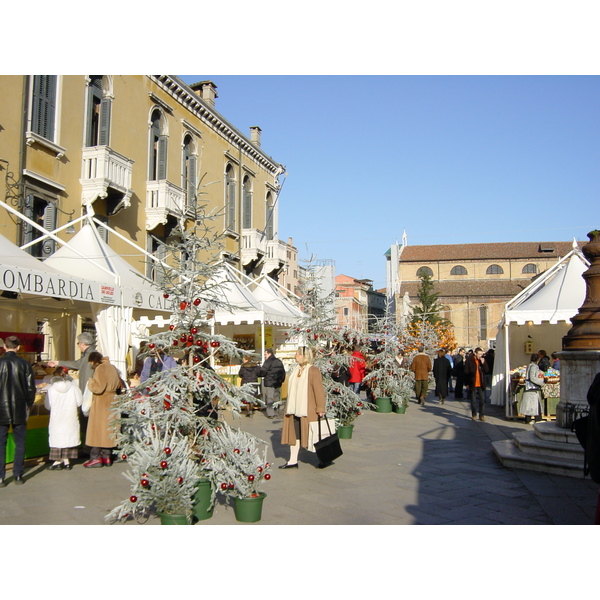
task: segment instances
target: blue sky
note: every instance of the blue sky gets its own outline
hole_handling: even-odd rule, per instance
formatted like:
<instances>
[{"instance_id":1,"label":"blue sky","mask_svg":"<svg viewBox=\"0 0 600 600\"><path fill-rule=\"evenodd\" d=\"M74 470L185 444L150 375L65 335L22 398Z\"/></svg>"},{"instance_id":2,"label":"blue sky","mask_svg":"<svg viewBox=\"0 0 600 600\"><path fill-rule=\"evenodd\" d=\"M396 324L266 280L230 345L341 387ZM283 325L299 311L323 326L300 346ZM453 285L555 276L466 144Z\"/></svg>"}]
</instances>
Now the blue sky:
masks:
<instances>
[{"instance_id":1,"label":"blue sky","mask_svg":"<svg viewBox=\"0 0 600 600\"><path fill-rule=\"evenodd\" d=\"M337 273L373 280L376 288L385 287L385 252L406 230L409 245L519 241L587 240L586 233L600 225L599 197L600 133L600 76L291 76L209 75L180 76L189 83L210 78L217 86L216 109L246 136L251 125L262 128L262 150L288 168L279 203L279 238L292 237L303 259L314 253L318 259L335 259Z\"/></svg>"}]
</instances>

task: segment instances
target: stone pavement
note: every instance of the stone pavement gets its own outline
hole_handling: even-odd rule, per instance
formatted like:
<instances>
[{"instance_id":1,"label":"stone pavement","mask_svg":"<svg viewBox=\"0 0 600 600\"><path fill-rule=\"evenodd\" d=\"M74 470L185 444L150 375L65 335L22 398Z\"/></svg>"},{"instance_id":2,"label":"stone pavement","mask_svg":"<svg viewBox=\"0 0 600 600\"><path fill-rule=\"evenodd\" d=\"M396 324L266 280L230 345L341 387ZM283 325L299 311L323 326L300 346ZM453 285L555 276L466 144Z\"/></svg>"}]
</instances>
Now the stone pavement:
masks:
<instances>
[{"instance_id":1,"label":"stone pavement","mask_svg":"<svg viewBox=\"0 0 600 600\"><path fill-rule=\"evenodd\" d=\"M341 441L345 454L325 470L316 469L316 456L301 450L299 470L278 470L286 460L289 450L279 443L281 418L269 420L261 413L228 421L258 436L269 444L268 460L273 463L272 479L263 485L266 494L261 525L398 525L421 524L487 525L502 524L535 525L564 524L593 524L599 486L589 479L577 479L503 467L493 455L491 441L510 438L513 431L532 427L519 422L506 420L500 407L487 405L486 422L471 421L468 401L449 398L443 406L430 395L425 408L412 401L405 415L365 412L356 422L352 439ZM104 516L129 493L129 483L121 474L127 470L127 463L115 463L112 468L84 469L80 460L71 471L49 472L42 461L29 462L25 475L25 486L15 486L9 473L7 487L0 489L0 524L98 524L105 524ZM219 496L213 517L197 525L237 525L231 504ZM152 516L145 524L156 525L160 521ZM125 526L140 526L131 520Z\"/></svg>"}]
</instances>

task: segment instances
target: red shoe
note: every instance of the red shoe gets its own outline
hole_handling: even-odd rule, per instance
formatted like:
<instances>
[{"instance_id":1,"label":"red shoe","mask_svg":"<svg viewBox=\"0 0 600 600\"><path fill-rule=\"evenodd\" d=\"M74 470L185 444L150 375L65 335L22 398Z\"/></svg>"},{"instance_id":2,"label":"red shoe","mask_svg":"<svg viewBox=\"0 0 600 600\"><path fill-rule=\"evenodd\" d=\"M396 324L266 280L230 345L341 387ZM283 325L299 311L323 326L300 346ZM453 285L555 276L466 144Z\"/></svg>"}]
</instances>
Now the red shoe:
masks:
<instances>
[{"instance_id":1,"label":"red shoe","mask_svg":"<svg viewBox=\"0 0 600 600\"><path fill-rule=\"evenodd\" d=\"M108 467L112 466L113 462L112 458L108 457L102 457L101 461L102 459L103 466L107 466Z\"/></svg>"},{"instance_id":2,"label":"red shoe","mask_svg":"<svg viewBox=\"0 0 600 600\"><path fill-rule=\"evenodd\" d=\"M87 468L96 468L101 467L103 466L103 462L102 458L95 458L97 459L92 459L84 463L83 466Z\"/></svg>"}]
</instances>

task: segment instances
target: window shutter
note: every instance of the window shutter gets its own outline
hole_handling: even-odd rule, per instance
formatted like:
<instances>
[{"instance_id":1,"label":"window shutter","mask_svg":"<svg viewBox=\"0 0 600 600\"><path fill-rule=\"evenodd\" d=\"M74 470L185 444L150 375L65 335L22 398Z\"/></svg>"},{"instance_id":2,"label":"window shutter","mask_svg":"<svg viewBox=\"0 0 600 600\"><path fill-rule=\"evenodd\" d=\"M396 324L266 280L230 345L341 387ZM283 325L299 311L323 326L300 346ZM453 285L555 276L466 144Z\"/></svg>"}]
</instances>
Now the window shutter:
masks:
<instances>
[{"instance_id":1,"label":"window shutter","mask_svg":"<svg viewBox=\"0 0 600 600\"><path fill-rule=\"evenodd\" d=\"M235 228L235 212L236 196L235 181L230 179L228 189L228 228L234 230Z\"/></svg>"},{"instance_id":2,"label":"window shutter","mask_svg":"<svg viewBox=\"0 0 600 600\"><path fill-rule=\"evenodd\" d=\"M44 210L43 221L43 227L48 231L53 231L56 227L57 212L56 205L52 202L48 202ZM46 237L42 243L42 257L45 258L51 255L55 249L55 241Z\"/></svg>"},{"instance_id":3,"label":"window shutter","mask_svg":"<svg viewBox=\"0 0 600 600\"><path fill-rule=\"evenodd\" d=\"M251 213L252 195L250 191L247 187L244 187L243 217L243 228L251 228Z\"/></svg>"},{"instance_id":4,"label":"window shutter","mask_svg":"<svg viewBox=\"0 0 600 600\"><path fill-rule=\"evenodd\" d=\"M104 145L108 146L110 141L110 128L111 110L112 102L110 98L103 98L101 102L100 115L99 145L104 146Z\"/></svg>"},{"instance_id":5,"label":"window shutter","mask_svg":"<svg viewBox=\"0 0 600 600\"><path fill-rule=\"evenodd\" d=\"M39 75L34 76L33 95L32 126L33 132L51 141L54 141L54 130L56 103L56 76L46 75Z\"/></svg>"},{"instance_id":6,"label":"window shutter","mask_svg":"<svg viewBox=\"0 0 600 600\"><path fill-rule=\"evenodd\" d=\"M197 186L196 169L197 171L197 156L191 155L188 160L187 167L187 184L188 188L187 191L188 202L188 206L192 206L195 202L196 198Z\"/></svg>"},{"instance_id":7,"label":"window shutter","mask_svg":"<svg viewBox=\"0 0 600 600\"><path fill-rule=\"evenodd\" d=\"M158 142L158 168L157 179L162 180L167 178L166 173L167 146L167 139L165 135L160 135Z\"/></svg>"}]
</instances>

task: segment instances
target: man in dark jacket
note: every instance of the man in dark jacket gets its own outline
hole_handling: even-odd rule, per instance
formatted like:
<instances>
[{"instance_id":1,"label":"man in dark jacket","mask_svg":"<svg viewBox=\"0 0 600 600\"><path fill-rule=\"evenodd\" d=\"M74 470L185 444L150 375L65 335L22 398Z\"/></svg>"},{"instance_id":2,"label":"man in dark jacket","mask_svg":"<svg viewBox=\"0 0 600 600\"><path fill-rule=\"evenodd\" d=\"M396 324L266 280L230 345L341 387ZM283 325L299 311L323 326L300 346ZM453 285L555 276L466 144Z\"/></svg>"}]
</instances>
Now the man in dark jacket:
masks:
<instances>
[{"instance_id":1,"label":"man in dark jacket","mask_svg":"<svg viewBox=\"0 0 600 600\"><path fill-rule=\"evenodd\" d=\"M281 387L286 378L285 369L281 360L275 357L272 348L266 348L264 354L265 360L260 369L259 375L263 380L263 387L264 395L263 399L266 405L266 416L271 419L275 416L276 412L272 405L280 400L280 395Z\"/></svg>"},{"instance_id":2,"label":"man in dark jacket","mask_svg":"<svg viewBox=\"0 0 600 600\"><path fill-rule=\"evenodd\" d=\"M17 355L20 345L20 340L15 336L8 336L4 342L4 349L6 353L0 358L0 488L5 486L6 445L8 436L8 429L12 424L15 453L13 463L13 474L15 484L23 484L26 427L29 411L35 400L36 387L34 373L31 364Z\"/></svg>"},{"instance_id":3,"label":"man in dark jacket","mask_svg":"<svg viewBox=\"0 0 600 600\"><path fill-rule=\"evenodd\" d=\"M485 421L484 412L486 383L485 382L485 375L489 370L488 366L483 356L483 350L480 348L476 348L473 354L469 355L465 360L465 365L464 374L465 384L468 386L473 420L477 418L479 412L479 420Z\"/></svg>"}]
</instances>

